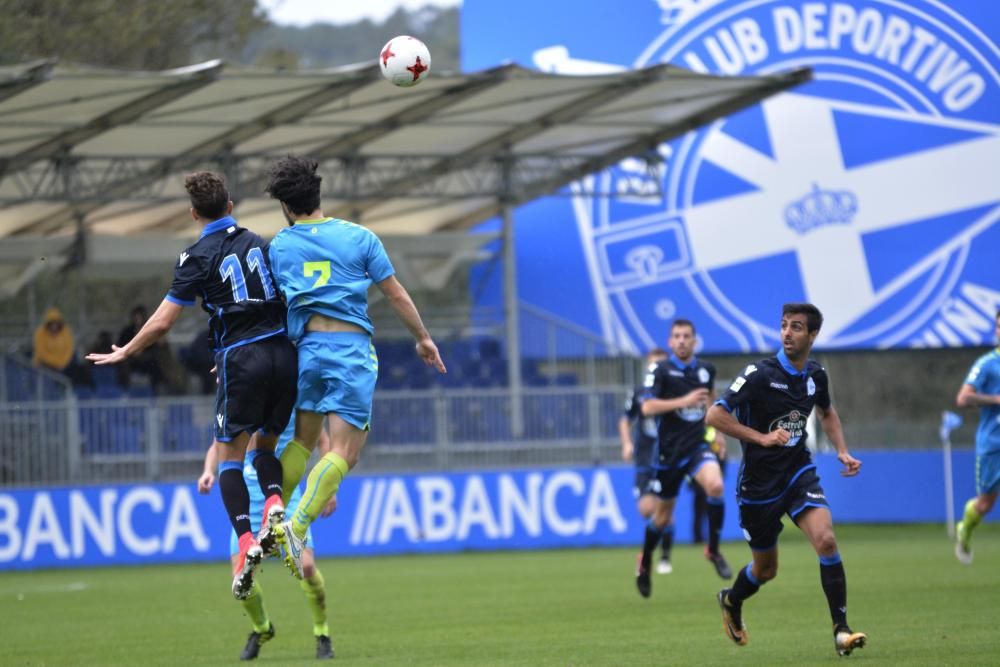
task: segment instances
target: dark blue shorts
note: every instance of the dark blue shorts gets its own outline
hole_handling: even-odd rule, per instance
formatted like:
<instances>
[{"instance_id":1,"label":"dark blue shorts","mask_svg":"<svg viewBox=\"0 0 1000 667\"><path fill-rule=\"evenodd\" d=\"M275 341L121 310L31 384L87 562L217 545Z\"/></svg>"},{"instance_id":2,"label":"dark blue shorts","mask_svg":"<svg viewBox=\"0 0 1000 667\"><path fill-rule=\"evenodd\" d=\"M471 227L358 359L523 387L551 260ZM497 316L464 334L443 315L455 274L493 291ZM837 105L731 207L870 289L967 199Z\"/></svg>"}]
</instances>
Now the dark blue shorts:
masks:
<instances>
[{"instance_id":1,"label":"dark blue shorts","mask_svg":"<svg viewBox=\"0 0 1000 667\"><path fill-rule=\"evenodd\" d=\"M685 478L689 477L693 479L702 466L708 463L718 463L718 459L707 443L699 447L689 456L678 463L678 465L667 468L662 468L657 471L657 478L660 486L659 495L663 500L670 500L677 497L681 486Z\"/></svg>"},{"instance_id":2,"label":"dark blue shorts","mask_svg":"<svg viewBox=\"0 0 1000 667\"><path fill-rule=\"evenodd\" d=\"M787 514L793 521L805 510L812 507L830 508L814 466L810 465L801 470L782 494L775 498L760 500L738 498L740 514L740 524L751 549L759 551L767 551L776 546L779 535L783 528L782 517Z\"/></svg>"},{"instance_id":3,"label":"dark blue shorts","mask_svg":"<svg viewBox=\"0 0 1000 667\"><path fill-rule=\"evenodd\" d=\"M659 495L660 487L654 470L650 467L646 466L636 467L635 482L634 480L633 494L637 499L645 495Z\"/></svg>"},{"instance_id":4,"label":"dark blue shorts","mask_svg":"<svg viewBox=\"0 0 1000 667\"><path fill-rule=\"evenodd\" d=\"M221 442L229 442L241 433L262 430L274 435L280 435L289 421L295 402L298 370L296 349L285 335L276 335L264 339L218 352L215 357L219 381L216 395L215 438Z\"/></svg>"}]
</instances>

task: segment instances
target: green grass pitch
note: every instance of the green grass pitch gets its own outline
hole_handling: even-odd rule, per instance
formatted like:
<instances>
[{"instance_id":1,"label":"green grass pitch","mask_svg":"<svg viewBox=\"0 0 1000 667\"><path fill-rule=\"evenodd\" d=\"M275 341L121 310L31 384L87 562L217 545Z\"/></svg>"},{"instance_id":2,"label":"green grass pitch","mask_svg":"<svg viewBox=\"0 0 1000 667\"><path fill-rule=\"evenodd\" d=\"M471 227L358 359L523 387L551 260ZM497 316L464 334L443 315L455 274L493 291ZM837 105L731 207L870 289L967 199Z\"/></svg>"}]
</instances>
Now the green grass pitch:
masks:
<instances>
[{"instance_id":1,"label":"green grass pitch","mask_svg":"<svg viewBox=\"0 0 1000 667\"><path fill-rule=\"evenodd\" d=\"M980 665L1000 662L1000 529L986 524L976 533L974 566L959 565L941 526L842 526L837 531L848 575L851 624L869 634L869 645L848 658L836 658L816 557L797 530L786 530L782 537L779 576L744 606L751 643L740 649L724 637L714 595L722 584L696 547L676 547L673 575L653 575L653 596L645 601L636 593L633 576L635 549L603 549L320 560L328 590L331 628L338 663L356 665L816 665L842 660L881 665ZM235 665L249 629L239 604L230 598L226 564L66 570L0 574L0 665ZM268 607L279 634L262 648L261 665L305 664L315 658L310 618L299 586L276 561L269 561L260 577ZM744 543L723 545L734 569L750 558Z\"/></svg>"}]
</instances>

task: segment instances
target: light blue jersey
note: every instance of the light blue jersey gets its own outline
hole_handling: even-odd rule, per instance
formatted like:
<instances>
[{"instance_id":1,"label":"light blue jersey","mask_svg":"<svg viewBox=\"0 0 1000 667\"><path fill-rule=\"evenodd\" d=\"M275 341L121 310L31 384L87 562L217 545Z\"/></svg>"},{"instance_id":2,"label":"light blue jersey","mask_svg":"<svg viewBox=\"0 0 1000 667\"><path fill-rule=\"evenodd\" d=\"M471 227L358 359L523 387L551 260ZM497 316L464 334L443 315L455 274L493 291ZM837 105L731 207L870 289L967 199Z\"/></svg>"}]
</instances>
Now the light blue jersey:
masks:
<instances>
[{"instance_id":1,"label":"light blue jersey","mask_svg":"<svg viewBox=\"0 0 1000 667\"><path fill-rule=\"evenodd\" d=\"M366 228L344 220L328 218L320 221L299 221L293 226L282 229L271 242L269 251L272 273L288 304L288 335L295 343L301 339L310 316L318 314L359 325L372 336L373 326L368 316L367 292L372 282L381 282L394 274L394 269L379 238Z\"/></svg>"},{"instance_id":2,"label":"light blue jersey","mask_svg":"<svg viewBox=\"0 0 1000 667\"><path fill-rule=\"evenodd\" d=\"M996 395L1000 394L1000 347L979 358L973 365L963 383L973 386L977 393ZM976 449L977 455L1000 453L1000 405L990 405L980 407L980 420L977 432L976 443Z\"/></svg>"}]
</instances>

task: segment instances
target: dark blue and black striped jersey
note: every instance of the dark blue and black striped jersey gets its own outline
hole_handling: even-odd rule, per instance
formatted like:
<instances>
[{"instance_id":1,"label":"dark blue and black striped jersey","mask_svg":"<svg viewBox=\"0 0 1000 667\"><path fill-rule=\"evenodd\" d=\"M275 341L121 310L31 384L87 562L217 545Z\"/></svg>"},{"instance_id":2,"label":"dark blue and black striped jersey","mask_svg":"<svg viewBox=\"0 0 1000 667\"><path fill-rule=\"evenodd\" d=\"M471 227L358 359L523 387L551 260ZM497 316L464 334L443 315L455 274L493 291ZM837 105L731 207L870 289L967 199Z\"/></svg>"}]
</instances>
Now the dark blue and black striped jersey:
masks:
<instances>
[{"instance_id":1,"label":"dark blue and black striped jersey","mask_svg":"<svg viewBox=\"0 0 1000 667\"><path fill-rule=\"evenodd\" d=\"M641 404L646 391L646 387L638 387L626 399L623 414L634 426L634 434L633 441L634 445L633 460L637 467L644 468L652 466L651 460L655 446L657 433L656 419L652 417L643 417L641 411Z\"/></svg>"},{"instance_id":2,"label":"dark blue and black striped jersey","mask_svg":"<svg viewBox=\"0 0 1000 667\"><path fill-rule=\"evenodd\" d=\"M661 467L670 467L682 461L704 443L705 427L706 404L664 413L658 416L657 454L653 464ZM656 399L673 399L681 397L697 389L713 390L716 371L714 365L693 357L685 364L672 354L669 358L659 363L646 377L646 397Z\"/></svg>"},{"instance_id":3,"label":"dark blue and black striped jersey","mask_svg":"<svg viewBox=\"0 0 1000 667\"><path fill-rule=\"evenodd\" d=\"M200 296L203 308L209 315L214 346L218 350L285 333L285 308L274 286L268 261L268 250L266 241L254 233L238 226L234 218L227 216L205 226L198 241L181 253L175 269L173 282L166 298L179 305L192 306Z\"/></svg>"},{"instance_id":4,"label":"dark blue and black striped jersey","mask_svg":"<svg viewBox=\"0 0 1000 667\"><path fill-rule=\"evenodd\" d=\"M812 466L811 454L807 446L807 420L816 404L826 411L831 405L827 372L816 362L809 359L801 372L790 363L783 350L774 357L764 359L748 366L716 403L731 412L740 423L764 434L783 428L792 435L786 446L765 447L741 441L743 456L737 487L737 499L757 502L777 498L805 468Z\"/></svg>"}]
</instances>

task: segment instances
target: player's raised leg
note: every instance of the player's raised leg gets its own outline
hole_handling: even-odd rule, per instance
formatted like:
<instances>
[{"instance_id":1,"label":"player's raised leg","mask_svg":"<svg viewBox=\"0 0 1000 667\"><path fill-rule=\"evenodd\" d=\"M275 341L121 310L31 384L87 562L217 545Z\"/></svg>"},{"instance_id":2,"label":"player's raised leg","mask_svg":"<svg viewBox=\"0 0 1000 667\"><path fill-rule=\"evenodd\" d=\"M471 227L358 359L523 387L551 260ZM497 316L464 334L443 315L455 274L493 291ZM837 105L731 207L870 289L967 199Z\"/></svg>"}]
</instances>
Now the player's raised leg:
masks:
<instances>
[{"instance_id":1,"label":"player's raised leg","mask_svg":"<svg viewBox=\"0 0 1000 667\"><path fill-rule=\"evenodd\" d=\"M334 655L327 619L325 582L323 576L315 562L313 549L307 546L303 553L303 577L300 584L308 602L313 622L313 632L316 642L316 659L332 659Z\"/></svg>"},{"instance_id":2,"label":"player's raised leg","mask_svg":"<svg viewBox=\"0 0 1000 667\"><path fill-rule=\"evenodd\" d=\"M253 446L247 453L247 460L256 471L260 490L264 497L263 513L257 539L266 557L277 552L280 545L284 544L285 539L280 527L285 520L285 504L283 498L283 485L281 463L274 453L278 436L259 431L253 438Z\"/></svg>"},{"instance_id":3,"label":"player's raised leg","mask_svg":"<svg viewBox=\"0 0 1000 667\"><path fill-rule=\"evenodd\" d=\"M240 655L240 660L251 660L257 658L261 646L275 636L275 629L269 618L264 605L263 592L258 582L254 580L245 598L240 601L252 625L252 630ZM240 570L240 556L237 552L231 556L234 575Z\"/></svg>"},{"instance_id":4,"label":"player's raised leg","mask_svg":"<svg viewBox=\"0 0 1000 667\"><path fill-rule=\"evenodd\" d=\"M238 538L239 550L237 565L234 569L232 592L237 599L244 599L249 593L252 586L255 570L263 558L263 552L252 530L250 519L250 498L242 472L245 453L249 437L245 432L238 435L230 442L217 442L220 460L218 479L223 502L235 533Z\"/></svg>"},{"instance_id":5,"label":"player's raised leg","mask_svg":"<svg viewBox=\"0 0 1000 667\"><path fill-rule=\"evenodd\" d=\"M963 517L956 527L956 556L961 563L969 565L973 562L972 537L974 531L981 521L983 517L991 511L995 504L998 494L996 490L985 493L981 493L976 497L968 500L964 507ZM984 486L978 483L986 474L982 470L984 459L992 459L1000 467L1000 456L994 455L990 457L977 457L977 485ZM995 472L996 482L995 486L1000 486L1000 468Z\"/></svg>"},{"instance_id":6,"label":"player's raised leg","mask_svg":"<svg viewBox=\"0 0 1000 667\"><path fill-rule=\"evenodd\" d=\"M723 493L724 489L720 467L714 455L707 451L703 454L706 456L705 462L695 471L694 479L706 493L707 511L709 528L705 556L713 565L718 575L722 578L729 580L732 576L731 569L719 549L720 538L724 519L724 511L725 507Z\"/></svg>"},{"instance_id":7,"label":"player's raised leg","mask_svg":"<svg viewBox=\"0 0 1000 667\"><path fill-rule=\"evenodd\" d=\"M656 548L661 542L663 534L669 526L672 531L672 518L674 499L657 499L657 503L653 514L646 526L643 548L638 560L636 575L636 585L641 597L649 597L651 593L651 586L650 573L653 554Z\"/></svg>"},{"instance_id":8,"label":"player's raised leg","mask_svg":"<svg viewBox=\"0 0 1000 667\"><path fill-rule=\"evenodd\" d=\"M829 509L825 507L807 507L793 518L809 540L819 557L821 582L828 604L832 620L836 651L840 656L849 655L855 648L861 648L865 645L867 637L864 633L851 631L847 621L847 592L846 575L834 535L832 519Z\"/></svg>"},{"instance_id":9,"label":"player's raised leg","mask_svg":"<svg viewBox=\"0 0 1000 667\"><path fill-rule=\"evenodd\" d=\"M762 585L776 576L778 564L778 554L777 545L763 549L757 549L751 544L753 559L746 567L740 570L732 587L720 591L717 596L722 615L724 629L727 635L732 641L741 646L748 642L748 633L742 615L742 607L745 600L757 593Z\"/></svg>"},{"instance_id":10,"label":"player's raised leg","mask_svg":"<svg viewBox=\"0 0 1000 667\"><path fill-rule=\"evenodd\" d=\"M310 472L302 499L292 516L283 526L287 541L285 563L299 579L303 576L302 556L307 530L339 488L340 483L358 461L367 437L367 431L347 421L336 414L327 414L331 451L323 455ZM297 424L318 419L321 429L323 416L301 410L297 412Z\"/></svg>"},{"instance_id":11,"label":"player's raised leg","mask_svg":"<svg viewBox=\"0 0 1000 667\"><path fill-rule=\"evenodd\" d=\"M300 411L296 410L294 436L287 444L281 454L280 459L283 475L283 499L286 506L295 490L298 486L304 474L309 458L319 442L323 427L323 415L312 411Z\"/></svg>"},{"instance_id":12,"label":"player's raised leg","mask_svg":"<svg viewBox=\"0 0 1000 667\"><path fill-rule=\"evenodd\" d=\"M674 526L671 522L663 528L661 538L661 556L656 568L658 574L671 574L673 570L671 559L672 548L674 536Z\"/></svg>"}]
</instances>

